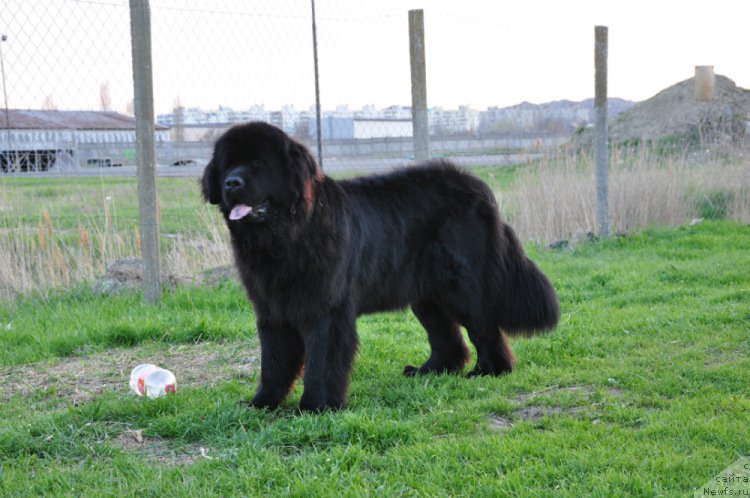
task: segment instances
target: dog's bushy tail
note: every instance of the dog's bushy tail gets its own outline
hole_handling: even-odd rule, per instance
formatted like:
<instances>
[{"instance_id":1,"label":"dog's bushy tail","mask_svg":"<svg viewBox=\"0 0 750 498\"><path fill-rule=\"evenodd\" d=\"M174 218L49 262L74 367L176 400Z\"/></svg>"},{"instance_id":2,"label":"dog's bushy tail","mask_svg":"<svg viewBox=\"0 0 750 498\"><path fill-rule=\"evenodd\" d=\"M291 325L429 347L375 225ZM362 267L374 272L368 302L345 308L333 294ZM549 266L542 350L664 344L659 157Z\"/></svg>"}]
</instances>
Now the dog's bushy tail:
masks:
<instances>
[{"instance_id":1,"label":"dog's bushy tail","mask_svg":"<svg viewBox=\"0 0 750 498\"><path fill-rule=\"evenodd\" d=\"M560 316L560 309L556 291L547 277L525 254L519 240L511 227L500 222L499 231L494 239L493 258L493 276L497 290L497 322L499 327L508 334L529 336L552 330L558 323Z\"/></svg>"}]
</instances>

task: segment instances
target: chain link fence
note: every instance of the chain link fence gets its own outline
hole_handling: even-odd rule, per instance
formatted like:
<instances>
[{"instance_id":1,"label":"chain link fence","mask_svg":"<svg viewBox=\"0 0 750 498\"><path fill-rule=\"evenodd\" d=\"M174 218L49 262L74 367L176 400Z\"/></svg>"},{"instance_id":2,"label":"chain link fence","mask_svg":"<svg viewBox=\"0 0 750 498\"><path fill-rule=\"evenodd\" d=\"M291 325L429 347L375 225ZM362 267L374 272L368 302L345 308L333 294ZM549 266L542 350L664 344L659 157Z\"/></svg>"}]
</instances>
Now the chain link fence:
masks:
<instances>
[{"instance_id":1,"label":"chain link fence","mask_svg":"<svg viewBox=\"0 0 750 498\"><path fill-rule=\"evenodd\" d=\"M311 0L151 0L151 20L157 174L161 177L190 177L189 181L159 184L159 212L166 265L182 274L230 258L214 217L202 211L187 216L183 199L198 200L195 182L209 158L214 140L233 124L259 119L278 126L317 152L316 139L320 131L324 171L333 174L386 170L415 161L408 12L399 0L384 0L378 3L323 1L315 3L321 118L318 131ZM0 268L0 296L31 288L14 278L52 285L90 279L114 259L139 253L134 185L102 180L107 176L134 176L136 158L129 6L126 0L4 0L0 16L3 107L0 116ZM426 78L430 152L434 157L449 157L463 166L474 167L495 191L502 211L524 240L549 242L596 230L593 160L587 152L593 120L593 26L583 25L536 25L531 21L487 16L471 2L461 9L436 5L425 9ZM715 100L683 112L687 120L699 115L699 124L685 127L683 140L673 135L654 141L619 134L669 121L659 106L633 108L634 103L615 98L623 89L612 84L608 106L610 120L610 208L613 231L629 231L653 224L681 224L696 218L726 218L750 221L748 149L750 94L717 75ZM505 100L511 88L567 96L575 101L557 101L542 105ZM25 177L95 177L99 183L59 182L59 193L51 184L25 182ZM692 82L686 81L658 95L673 95L671 104L692 102ZM609 61L615 75L633 68L614 51ZM654 65L661 55L654 53L637 62ZM615 30L612 44L627 43ZM627 122L617 115L636 110ZM729 119L713 113L730 108ZM579 74L591 81L582 88ZM53 235L64 242L52 246Z\"/></svg>"},{"instance_id":2,"label":"chain link fence","mask_svg":"<svg viewBox=\"0 0 750 498\"><path fill-rule=\"evenodd\" d=\"M155 109L157 116L157 160L164 174L193 174L207 161L213 141L232 124L253 120L268 121L316 149L315 91L311 5L308 0L256 1L158 0L151 2ZM99 169L134 166L133 91L128 6L125 0L52 0L47 2L6 0L2 14L5 107L2 164L3 171ZM409 45L406 9L394 2L376 6L352 2L319 2L317 14L323 153L328 171L389 169L414 159L410 88ZM511 152L537 152L568 140L570 124L555 129L555 122L539 127L536 119L470 106L476 86L499 85L497 71L492 68L492 25L437 12L434 18L427 17L428 101L440 101L445 88L459 82L466 87L466 101L452 107L434 106L428 111L432 154L466 156L469 163L500 163L517 161L519 157ZM463 51L486 52L487 67L467 67ZM436 57L451 61L447 64L428 64ZM501 94L501 85L490 90ZM452 36L459 29L464 37Z\"/></svg>"},{"instance_id":3,"label":"chain link fence","mask_svg":"<svg viewBox=\"0 0 750 498\"><path fill-rule=\"evenodd\" d=\"M208 157L213 140L232 124L261 119L276 125L316 150L315 87L311 2L307 0L214 0L155 0L151 2L157 151L161 174L196 174ZM591 62L569 54L591 53L591 27L572 25L535 25L524 20L483 17L483 11L470 4L460 11L435 5L425 13L430 146L433 156L452 156L465 165L518 163L555 150L593 122L592 84L581 89L577 75L591 74ZM4 0L1 16L4 102L0 162L2 171L100 169L134 165L133 91L128 6L126 0ZM389 169L414 159L407 10L397 1L375 3L318 1L317 10L322 149L326 170L333 172ZM499 106L507 89L522 85L536 94L541 88L557 88L578 102L552 102L545 107L524 102L510 107ZM610 118L633 104L611 98ZM746 115L735 126L746 137ZM556 39L554 44L542 43L540 34Z\"/></svg>"}]
</instances>

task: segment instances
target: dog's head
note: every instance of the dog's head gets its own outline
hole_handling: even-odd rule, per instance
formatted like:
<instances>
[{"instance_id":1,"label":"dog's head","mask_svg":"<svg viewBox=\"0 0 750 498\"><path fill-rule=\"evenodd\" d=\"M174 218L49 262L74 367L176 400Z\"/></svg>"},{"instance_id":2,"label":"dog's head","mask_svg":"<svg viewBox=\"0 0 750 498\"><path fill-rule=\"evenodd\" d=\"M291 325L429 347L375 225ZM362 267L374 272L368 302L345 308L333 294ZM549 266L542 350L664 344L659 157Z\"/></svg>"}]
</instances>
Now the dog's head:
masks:
<instances>
[{"instance_id":1,"label":"dog's head","mask_svg":"<svg viewBox=\"0 0 750 498\"><path fill-rule=\"evenodd\" d=\"M322 178L322 174L308 149L277 128L264 122L252 122L231 128L217 140L212 158L204 171L201 183L204 199L209 203L219 205L228 223L241 223L245 222L262 223L282 213L293 216L298 212L309 213L313 206L316 185Z\"/></svg>"}]
</instances>

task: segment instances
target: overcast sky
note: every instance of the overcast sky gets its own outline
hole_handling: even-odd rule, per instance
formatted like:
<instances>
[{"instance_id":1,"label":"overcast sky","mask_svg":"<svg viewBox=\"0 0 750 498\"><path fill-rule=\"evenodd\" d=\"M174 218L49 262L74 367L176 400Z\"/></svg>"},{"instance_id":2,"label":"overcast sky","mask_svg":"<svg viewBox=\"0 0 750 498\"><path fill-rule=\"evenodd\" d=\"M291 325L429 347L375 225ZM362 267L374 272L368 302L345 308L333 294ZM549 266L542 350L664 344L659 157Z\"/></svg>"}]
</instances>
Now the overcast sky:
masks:
<instances>
[{"instance_id":1,"label":"overcast sky","mask_svg":"<svg viewBox=\"0 0 750 498\"><path fill-rule=\"evenodd\" d=\"M660 0L598 1L568 0L485 1L471 0L317 0L321 94L324 110L347 104L352 108L410 103L407 13L412 7L425 9L428 105L452 108L465 104L480 108L564 99L579 100L593 96L593 44L595 24L609 26L609 95L639 101L693 75L695 65L711 65L743 87L750 87L750 33L746 1L714 0L710 2ZM188 107L214 108L220 105L242 108L261 103L271 110L288 103L305 110L314 102L310 0L151 0L156 113L169 112L177 101ZM127 0L2 0L0 30L9 37L2 45L10 108L39 108L46 102L60 109L99 109L101 84L107 85L113 110L124 111L133 97Z\"/></svg>"}]
</instances>

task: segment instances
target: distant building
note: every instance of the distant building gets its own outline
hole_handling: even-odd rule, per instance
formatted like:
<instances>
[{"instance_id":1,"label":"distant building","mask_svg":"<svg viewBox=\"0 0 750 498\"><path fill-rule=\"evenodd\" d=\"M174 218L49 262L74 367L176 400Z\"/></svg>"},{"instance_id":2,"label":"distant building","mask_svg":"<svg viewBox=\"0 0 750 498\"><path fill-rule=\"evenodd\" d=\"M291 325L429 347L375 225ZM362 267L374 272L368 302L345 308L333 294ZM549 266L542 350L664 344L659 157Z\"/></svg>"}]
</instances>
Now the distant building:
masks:
<instances>
[{"instance_id":1,"label":"distant building","mask_svg":"<svg viewBox=\"0 0 750 498\"><path fill-rule=\"evenodd\" d=\"M440 107L430 108L428 117L429 121L430 133L436 135L471 134L478 129L480 112L467 106L460 106L458 110L446 110Z\"/></svg>"},{"instance_id":2,"label":"distant building","mask_svg":"<svg viewBox=\"0 0 750 498\"><path fill-rule=\"evenodd\" d=\"M321 117L321 135L323 140L346 140L354 138L354 119L351 117L340 117L330 115ZM314 139L317 135L317 119L310 119L308 123L309 131L309 136Z\"/></svg>"},{"instance_id":3,"label":"distant building","mask_svg":"<svg viewBox=\"0 0 750 498\"><path fill-rule=\"evenodd\" d=\"M340 117L333 115L321 117L322 139L327 141L332 140L342 140L365 139L407 137L412 137L412 119L365 118L361 117ZM317 123L312 118L309 122L310 137L317 137Z\"/></svg>"},{"instance_id":4,"label":"distant building","mask_svg":"<svg viewBox=\"0 0 750 498\"><path fill-rule=\"evenodd\" d=\"M215 110L203 110L196 108L176 108L172 113L159 115L156 122L170 128L170 138L174 144L196 142L212 142L232 125L249 121L264 121L276 126L303 142L314 141L317 134L317 125L316 112L314 106L306 111L298 111L291 105L282 106L279 110L268 111L260 104L247 109L237 111L227 107L220 107ZM390 106L384 109L377 109L371 105L366 106L359 110L350 110L347 105L340 105L331 111L323 111L321 118L322 135L324 140L342 140L405 137L412 137L411 108L407 106ZM466 116L468 109L461 108L453 119L459 123L454 127L471 128L475 119L474 115Z\"/></svg>"},{"instance_id":5,"label":"distant building","mask_svg":"<svg viewBox=\"0 0 750 498\"><path fill-rule=\"evenodd\" d=\"M411 120L412 116L411 107L409 106L400 106L394 105L386 108L381 111L381 117L386 119L399 120Z\"/></svg>"},{"instance_id":6,"label":"distant building","mask_svg":"<svg viewBox=\"0 0 750 498\"><path fill-rule=\"evenodd\" d=\"M169 129L169 137L170 141L176 144L186 142L196 142L209 143L214 141L236 123L230 122L220 122L222 123L174 124Z\"/></svg>"},{"instance_id":7,"label":"distant building","mask_svg":"<svg viewBox=\"0 0 750 498\"><path fill-rule=\"evenodd\" d=\"M364 118L363 118L353 118L354 132L354 139L386 138L409 137L413 137L413 128L411 118L405 119Z\"/></svg>"},{"instance_id":8,"label":"distant building","mask_svg":"<svg viewBox=\"0 0 750 498\"><path fill-rule=\"evenodd\" d=\"M292 136L297 132L298 124L301 120L306 121L307 113L303 111L298 111L291 105L285 105L278 111L274 111L270 112L268 122L273 125L281 129Z\"/></svg>"},{"instance_id":9,"label":"distant building","mask_svg":"<svg viewBox=\"0 0 750 498\"><path fill-rule=\"evenodd\" d=\"M20 110L10 109L7 114L7 119L0 119L0 171L45 171L52 168L115 166L134 162L135 136L135 118L110 111L68 111ZM169 141L168 128L157 125L156 134L157 143ZM5 118L4 113L0 113L0 118Z\"/></svg>"},{"instance_id":10,"label":"distant building","mask_svg":"<svg viewBox=\"0 0 750 498\"><path fill-rule=\"evenodd\" d=\"M178 107L168 114L161 114L157 116L157 123L169 128L169 136L171 141L176 143L191 142L212 142L233 125L251 121L270 121L272 113L265 110L263 106L257 105L244 110L236 111L228 107L221 106L215 110L202 110L198 108L192 108Z\"/></svg>"}]
</instances>

